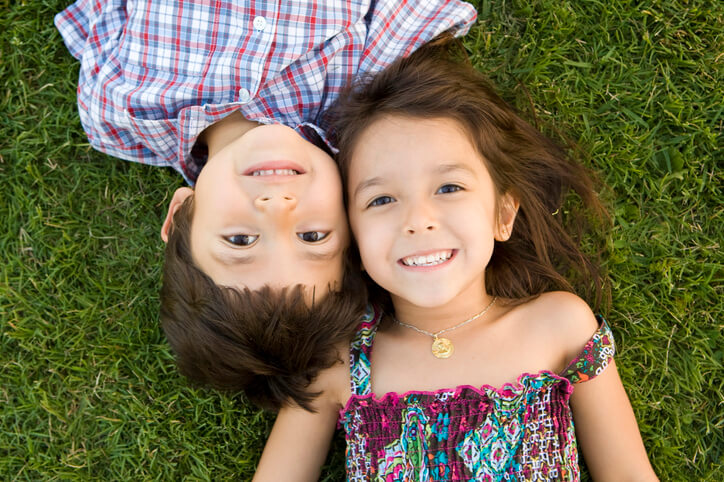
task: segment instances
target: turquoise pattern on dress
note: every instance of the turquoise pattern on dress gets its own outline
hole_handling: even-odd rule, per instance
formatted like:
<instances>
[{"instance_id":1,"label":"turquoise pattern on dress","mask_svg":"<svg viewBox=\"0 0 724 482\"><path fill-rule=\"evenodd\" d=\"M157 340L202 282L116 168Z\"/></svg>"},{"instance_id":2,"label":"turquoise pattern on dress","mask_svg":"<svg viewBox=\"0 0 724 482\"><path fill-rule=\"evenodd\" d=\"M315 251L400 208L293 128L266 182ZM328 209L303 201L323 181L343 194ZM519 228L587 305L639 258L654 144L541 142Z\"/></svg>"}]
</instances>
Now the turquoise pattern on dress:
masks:
<instances>
[{"instance_id":1,"label":"turquoise pattern on dress","mask_svg":"<svg viewBox=\"0 0 724 482\"><path fill-rule=\"evenodd\" d=\"M352 343L350 369L353 394L344 410L340 412L340 424L344 427L347 441L347 476L350 481L374 480L387 482L402 481L418 481L579 480L578 456L571 410L568 402L574 384L592 379L607 367L615 353L612 333L607 323L599 316L599 328L576 357L560 375L545 371L533 374L522 374L516 382L497 388L486 386L479 388L466 386L429 392L388 393L379 399L371 390L370 357L380 313L369 308Z\"/></svg>"},{"instance_id":2,"label":"turquoise pattern on dress","mask_svg":"<svg viewBox=\"0 0 724 482\"><path fill-rule=\"evenodd\" d=\"M366 395L371 392L370 381L370 375L371 365L368 357L369 351L366 347L371 347L372 341L376 332L376 320L379 315L374 306L368 304L355 337L352 341L350 347L351 389L351 393L357 395Z\"/></svg>"},{"instance_id":3,"label":"turquoise pattern on dress","mask_svg":"<svg viewBox=\"0 0 724 482\"><path fill-rule=\"evenodd\" d=\"M500 480L507 474L520 471L520 465L512 455L518 452L521 443L523 439L526 409L533 401L543 384L542 380L534 378L525 378L523 382L524 390L519 393L506 388L502 392L486 389L486 392L496 407L487 417L484 424L466 433L465 439L457 446L456 450L473 476L473 480Z\"/></svg>"},{"instance_id":4,"label":"turquoise pattern on dress","mask_svg":"<svg viewBox=\"0 0 724 482\"><path fill-rule=\"evenodd\" d=\"M427 450L427 439L432 431L428 425L428 418L421 408L413 405L404 411L400 438L384 447L384 455L378 461L379 473L377 480L387 482L401 480L413 482L430 480L429 470L423 457Z\"/></svg>"}]
</instances>

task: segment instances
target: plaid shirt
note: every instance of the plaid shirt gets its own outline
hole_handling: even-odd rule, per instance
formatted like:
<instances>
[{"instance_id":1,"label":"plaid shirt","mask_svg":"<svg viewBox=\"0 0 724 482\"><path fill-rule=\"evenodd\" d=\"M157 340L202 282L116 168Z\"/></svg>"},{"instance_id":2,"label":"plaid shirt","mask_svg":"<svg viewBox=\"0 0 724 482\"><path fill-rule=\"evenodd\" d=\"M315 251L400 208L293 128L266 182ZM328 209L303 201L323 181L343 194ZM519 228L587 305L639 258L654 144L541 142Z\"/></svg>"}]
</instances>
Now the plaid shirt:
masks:
<instances>
[{"instance_id":1,"label":"plaid shirt","mask_svg":"<svg viewBox=\"0 0 724 482\"><path fill-rule=\"evenodd\" d=\"M93 147L118 158L177 169L192 185L206 159L191 153L194 142L203 129L238 109L247 119L262 123L283 123L303 134L305 125L325 139L322 112L332 104L341 88L358 72L377 72L397 58L410 52L447 29L463 35L477 16L473 6L459 0L420 0L272 1L244 2L225 0L79 0L55 17L55 23L72 55L81 61L78 91L78 103L81 122Z\"/></svg>"}]
</instances>

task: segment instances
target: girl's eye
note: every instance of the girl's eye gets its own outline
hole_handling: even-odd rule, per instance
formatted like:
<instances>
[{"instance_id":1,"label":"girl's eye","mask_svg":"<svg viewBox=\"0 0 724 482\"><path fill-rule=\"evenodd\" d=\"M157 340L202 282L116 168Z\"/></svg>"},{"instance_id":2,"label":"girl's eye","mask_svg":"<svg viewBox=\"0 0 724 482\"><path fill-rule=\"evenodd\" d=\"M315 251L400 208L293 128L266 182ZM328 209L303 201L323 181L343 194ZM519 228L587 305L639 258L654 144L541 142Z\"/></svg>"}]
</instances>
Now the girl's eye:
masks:
<instances>
[{"instance_id":1,"label":"girl's eye","mask_svg":"<svg viewBox=\"0 0 724 482\"><path fill-rule=\"evenodd\" d=\"M454 184L446 184L442 186L437 190L436 194L443 194L455 192L459 191L463 189L462 187Z\"/></svg>"},{"instance_id":2,"label":"girl's eye","mask_svg":"<svg viewBox=\"0 0 724 482\"><path fill-rule=\"evenodd\" d=\"M381 196L372 200L368 205L368 207L379 206L387 204L394 202L394 199L390 196Z\"/></svg>"},{"instance_id":3,"label":"girl's eye","mask_svg":"<svg viewBox=\"0 0 724 482\"><path fill-rule=\"evenodd\" d=\"M249 235L242 234L238 235L233 235L225 238L227 242L233 245L238 246L246 247L250 246L255 243L259 236L257 235Z\"/></svg>"},{"instance_id":4,"label":"girl's eye","mask_svg":"<svg viewBox=\"0 0 724 482\"><path fill-rule=\"evenodd\" d=\"M305 242L312 243L318 242L326 239L330 232L312 231L307 232L297 233L298 237Z\"/></svg>"}]
</instances>

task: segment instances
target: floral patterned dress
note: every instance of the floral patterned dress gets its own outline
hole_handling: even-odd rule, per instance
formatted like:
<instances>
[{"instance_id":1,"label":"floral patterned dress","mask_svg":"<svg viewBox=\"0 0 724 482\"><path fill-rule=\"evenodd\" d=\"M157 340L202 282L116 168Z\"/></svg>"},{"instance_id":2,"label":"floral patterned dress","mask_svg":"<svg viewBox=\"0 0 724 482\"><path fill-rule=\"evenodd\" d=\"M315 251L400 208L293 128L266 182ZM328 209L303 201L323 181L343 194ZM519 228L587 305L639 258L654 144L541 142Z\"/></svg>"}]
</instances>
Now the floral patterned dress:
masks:
<instances>
[{"instance_id":1,"label":"floral patterned dress","mask_svg":"<svg viewBox=\"0 0 724 482\"><path fill-rule=\"evenodd\" d=\"M345 408L340 411L339 423L344 428L347 443L346 456L348 481L430 481L579 480L577 448L569 400L574 384L592 379L603 371L613 358L615 350L612 333L606 321L598 316L599 328L576 357L560 375L545 371L521 374L514 384L505 384L502 388L462 386L430 392L387 393L381 397L372 394L370 380L370 357L380 313L369 307L351 345L351 383L352 395Z\"/></svg>"}]
</instances>

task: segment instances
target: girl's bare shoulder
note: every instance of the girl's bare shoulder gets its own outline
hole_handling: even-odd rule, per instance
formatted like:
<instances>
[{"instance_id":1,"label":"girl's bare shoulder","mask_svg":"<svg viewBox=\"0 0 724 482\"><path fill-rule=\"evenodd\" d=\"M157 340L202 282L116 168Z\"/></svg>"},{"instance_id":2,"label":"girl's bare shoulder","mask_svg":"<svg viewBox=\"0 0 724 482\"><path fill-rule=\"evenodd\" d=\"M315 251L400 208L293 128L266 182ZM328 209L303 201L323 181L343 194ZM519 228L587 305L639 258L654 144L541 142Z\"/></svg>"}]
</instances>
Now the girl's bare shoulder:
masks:
<instances>
[{"instance_id":1,"label":"girl's bare shoulder","mask_svg":"<svg viewBox=\"0 0 724 482\"><path fill-rule=\"evenodd\" d=\"M534 299L520 305L511 311L521 332L526 333L547 344L561 360L569 361L579 354L581 350L598 328L598 323L594 314L591 309L585 301L573 293L561 291L545 293Z\"/></svg>"}]
</instances>

